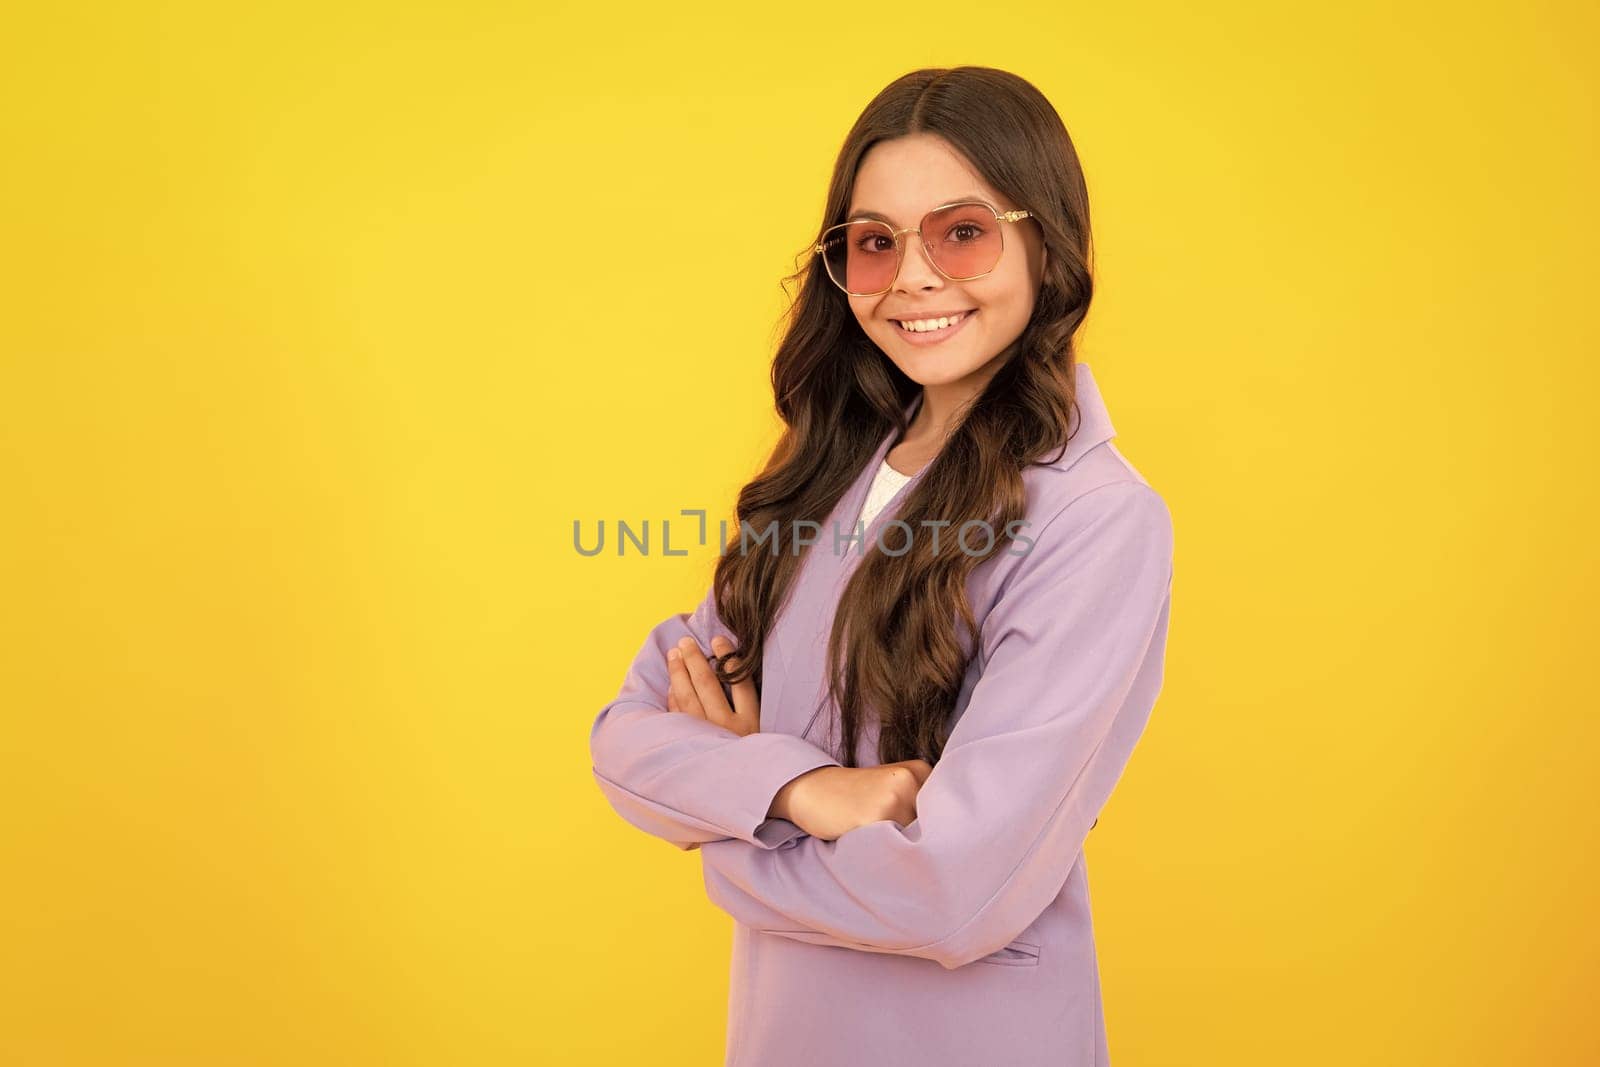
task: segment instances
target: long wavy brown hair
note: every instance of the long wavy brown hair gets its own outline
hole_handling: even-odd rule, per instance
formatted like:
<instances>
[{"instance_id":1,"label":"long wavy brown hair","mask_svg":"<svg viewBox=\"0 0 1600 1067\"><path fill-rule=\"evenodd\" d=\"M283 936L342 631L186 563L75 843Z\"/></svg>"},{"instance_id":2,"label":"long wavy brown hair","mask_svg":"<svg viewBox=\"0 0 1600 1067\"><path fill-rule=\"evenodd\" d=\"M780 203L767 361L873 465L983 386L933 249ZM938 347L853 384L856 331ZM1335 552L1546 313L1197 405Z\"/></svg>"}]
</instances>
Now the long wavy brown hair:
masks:
<instances>
[{"instance_id":1,"label":"long wavy brown hair","mask_svg":"<svg viewBox=\"0 0 1600 1067\"><path fill-rule=\"evenodd\" d=\"M996 532L1025 517L1024 466L1056 460L1066 445L1073 395L1074 335L1087 312L1092 294L1090 221L1086 185L1074 146L1058 113L1039 90L1019 76L991 67L918 70L895 79L870 102L849 132L835 162L819 232L844 220L859 164L874 143L914 133L934 133L956 148L995 189L1034 214L1049 254L1032 316L1009 357L963 413L942 448L901 503L897 516L917 530L923 520L948 520L953 531L969 520L987 521ZM771 372L776 408L786 428L762 470L737 496L736 523L762 533L776 522L773 551L727 551L719 559L712 582L719 613L736 638L736 667L716 666L725 683L752 677L759 688L763 643L804 560L792 545L798 522L823 523L891 429L905 433L904 411L920 390L863 332L848 303L809 244L796 258L798 270L780 282L790 298ZM857 767L857 740L866 715L878 716L880 764L918 758L937 763L978 629L966 593L967 577L980 562L1007 549L1007 538L996 536L988 554L934 550L925 536L901 556L883 554L870 542L839 600L827 647L828 693L840 710L841 764Z\"/></svg>"}]
</instances>

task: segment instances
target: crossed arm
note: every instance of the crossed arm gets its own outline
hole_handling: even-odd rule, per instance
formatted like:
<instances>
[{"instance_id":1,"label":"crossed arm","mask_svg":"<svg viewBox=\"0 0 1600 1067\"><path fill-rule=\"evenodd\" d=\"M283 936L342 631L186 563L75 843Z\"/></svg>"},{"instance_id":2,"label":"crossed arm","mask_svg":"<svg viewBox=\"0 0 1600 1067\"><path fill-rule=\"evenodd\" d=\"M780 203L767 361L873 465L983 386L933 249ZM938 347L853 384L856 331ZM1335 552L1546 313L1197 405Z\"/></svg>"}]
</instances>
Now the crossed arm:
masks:
<instances>
[{"instance_id":1,"label":"crossed arm","mask_svg":"<svg viewBox=\"0 0 1600 1067\"><path fill-rule=\"evenodd\" d=\"M1090 490L1048 522L984 622L979 651L982 672L938 762L916 795L916 817L906 826L890 820L867 823L831 841L810 835L784 819L767 819L772 801L784 784L817 767L838 765L827 753L787 734L737 736L704 720L665 711L667 666L662 643L654 667L643 662L653 643L679 636L671 620L656 629L621 696L597 721L596 775L626 818L687 848L698 844L710 900L753 929L808 942L928 958L952 968L983 957L1012 941L1056 896L1141 735L1161 686L1172 574L1172 528L1165 502L1144 483L1123 482ZM717 623L705 604L680 625L708 647Z\"/></svg>"},{"instance_id":2,"label":"crossed arm","mask_svg":"<svg viewBox=\"0 0 1600 1067\"><path fill-rule=\"evenodd\" d=\"M737 734L709 719L670 710L669 650L687 635L700 648L710 648L714 637L732 635L716 614L713 594L709 593L694 612L672 616L653 628L628 672L618 695L601 710L590 731L590 746L596 783L620 815L634 826L687 850L711 841L730 840L766 851L802 835L802 831L790 821L768 815L774 799L785 783L814 768L840 765L830 754L797 737L780 733Z\"/></svg>"}]
</instances>

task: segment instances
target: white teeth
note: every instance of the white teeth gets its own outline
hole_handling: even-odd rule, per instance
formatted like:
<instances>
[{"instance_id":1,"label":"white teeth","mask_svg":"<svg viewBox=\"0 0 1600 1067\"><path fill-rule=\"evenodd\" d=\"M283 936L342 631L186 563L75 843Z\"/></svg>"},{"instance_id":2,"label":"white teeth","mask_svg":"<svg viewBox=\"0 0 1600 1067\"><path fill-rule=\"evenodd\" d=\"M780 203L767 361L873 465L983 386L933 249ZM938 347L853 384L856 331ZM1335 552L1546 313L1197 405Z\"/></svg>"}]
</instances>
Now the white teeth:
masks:
<instances>
[{"instance_id":1,"label":"white teeth","mask_svg":"<svg viewBox=\"0 0 1600 1067\"><path fill-rule=\"evenodd\" d=\"M926 332L952 326L960 322L966 313L961 313L954 316L925 320L899 321L900 328L910 332Z\"/></svg>"}]
</instances>

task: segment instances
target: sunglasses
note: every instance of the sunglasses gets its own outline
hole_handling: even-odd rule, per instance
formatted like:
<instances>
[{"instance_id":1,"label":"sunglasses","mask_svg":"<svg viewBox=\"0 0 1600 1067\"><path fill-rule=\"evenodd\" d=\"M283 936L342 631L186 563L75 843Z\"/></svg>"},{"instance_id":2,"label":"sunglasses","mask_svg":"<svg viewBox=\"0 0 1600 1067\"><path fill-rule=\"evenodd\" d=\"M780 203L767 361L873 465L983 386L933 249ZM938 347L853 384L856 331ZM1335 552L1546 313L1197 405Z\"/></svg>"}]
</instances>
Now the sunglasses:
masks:
<instances>
[{"instance_id":1,"label":"sunglasses","mask_svg":"<svg viewBox=\"0 0 1600 1067\"><path fill-rule=\"evenodd\" d=\"M876 296L890 291L904 259L903 235L917 232L934 267L950 281L967 281L989 274L999 262L1004 246L1002 222L1014 222L1034 216L1027 210L999 211L983 201L962 201L937 207L924 216L919 226L897 230L882 221L858 220L831 226L823 232L813 251L822 257L830 279L849 296Z\"/></svg>"}]
</instances>

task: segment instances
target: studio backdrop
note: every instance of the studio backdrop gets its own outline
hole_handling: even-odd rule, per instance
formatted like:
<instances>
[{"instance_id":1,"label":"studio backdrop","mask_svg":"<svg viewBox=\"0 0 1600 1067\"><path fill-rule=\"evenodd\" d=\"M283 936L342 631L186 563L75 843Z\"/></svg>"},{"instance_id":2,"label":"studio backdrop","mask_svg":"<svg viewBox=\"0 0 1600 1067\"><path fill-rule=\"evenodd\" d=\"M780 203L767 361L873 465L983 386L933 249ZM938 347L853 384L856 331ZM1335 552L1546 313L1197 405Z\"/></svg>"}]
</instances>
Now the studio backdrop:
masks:
<instances>
[{"instance_id":1,"label":"studio backdrop","mask_svg":"<svg viewBox=\"0 0 1600 1067\"><path fill-rule=\"evenodd\" d=\"M1106 1032L1116 1066L1582 1065L1598 1061L1596 708L1587 669L1596 634L1596 16L1584 4L1060 5L799 8L293 3L49 4L9 16L0 51L0 1062L20 1065L706 1065L724 1060L733 920L708 898L700 856L630 827L595 786L589 732L654 625L701 602L718 556L717 528L781 436L770 373L794 274L819 237L834 158L865 102L901 73L970 63L1016 72L1055 105L1081 158L1093 220L1095 298L1074 342L1114 417L1117 449L1161 491L1175 536L1164 684L1138 748L1087 841Z\"/></svg>"}]
</instances>

